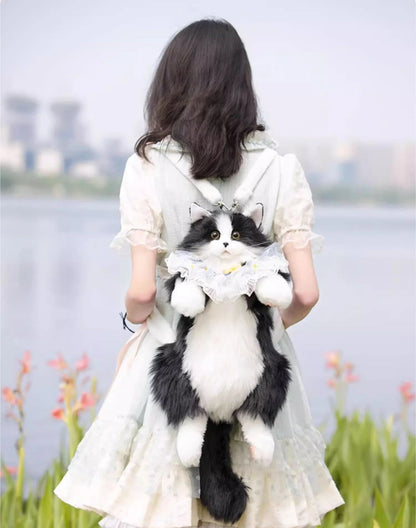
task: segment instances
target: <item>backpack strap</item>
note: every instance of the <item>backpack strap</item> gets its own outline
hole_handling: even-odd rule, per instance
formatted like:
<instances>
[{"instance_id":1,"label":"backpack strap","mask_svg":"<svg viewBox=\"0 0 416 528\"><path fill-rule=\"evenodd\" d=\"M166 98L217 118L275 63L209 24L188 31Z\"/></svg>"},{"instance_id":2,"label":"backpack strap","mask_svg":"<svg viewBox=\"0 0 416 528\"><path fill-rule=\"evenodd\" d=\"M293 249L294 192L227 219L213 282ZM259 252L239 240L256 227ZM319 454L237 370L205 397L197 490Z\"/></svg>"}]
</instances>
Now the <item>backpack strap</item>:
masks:
<instances>
[{"instance_id":1,"label":"backpack strap","mask_svg":"<svg viewBox=\"0 0 416 528\"><path fill-rule=\"evenodd\" d=\"M242 207L251 197L255 187L262 176L278 153L273 149L266 147L262 152L248 173L244 180L236 190L233 197L233 201L231 207L227 207L219 190L210 182L206 179L197 180L192 177L191 170L191 161L179 153L171 157L170 153L166 156L178 169L185 177L195 185L207 201L216 206L232 210L238 207Z\"/></svg>"},{"instance_id":2,"label":"backpack strap","mask_svg":"<svg viewBox=\"0 0 416 528\"><path fill-rule=\"evenodd\" d=\"M244 180L236 190L233 197L233 202L231 208L232 210L236 207L241 207L249 202L256 186L259 181L277 155L276 151L268 147L262 151L262 152Z\"/></svg>"}]
</instances>

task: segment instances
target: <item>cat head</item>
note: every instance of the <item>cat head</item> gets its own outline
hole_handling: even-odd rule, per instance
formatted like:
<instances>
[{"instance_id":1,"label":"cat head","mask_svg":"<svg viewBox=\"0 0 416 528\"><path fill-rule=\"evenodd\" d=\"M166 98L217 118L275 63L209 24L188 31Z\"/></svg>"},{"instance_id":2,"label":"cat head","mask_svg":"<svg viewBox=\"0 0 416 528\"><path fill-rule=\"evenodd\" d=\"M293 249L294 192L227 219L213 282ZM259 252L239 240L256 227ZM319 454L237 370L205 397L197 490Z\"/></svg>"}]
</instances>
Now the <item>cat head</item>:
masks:
<instances>
[{"instance_id":1,"label":"cat head","mask_svg":"<svg viewBox=\"0 0 416 528\"><path fill-rule=\"evenodd\" d=\"M177 249L183 249L194 253L203 260L217 260L228 263L241 263L262 253L266 247L273 243L260 231L263 217L263 204L257 203L249 214L228 211L223 209L210 211L193 202L189 208L191 224L188 233L179 245Z\"/></svg>"}]
</instances>

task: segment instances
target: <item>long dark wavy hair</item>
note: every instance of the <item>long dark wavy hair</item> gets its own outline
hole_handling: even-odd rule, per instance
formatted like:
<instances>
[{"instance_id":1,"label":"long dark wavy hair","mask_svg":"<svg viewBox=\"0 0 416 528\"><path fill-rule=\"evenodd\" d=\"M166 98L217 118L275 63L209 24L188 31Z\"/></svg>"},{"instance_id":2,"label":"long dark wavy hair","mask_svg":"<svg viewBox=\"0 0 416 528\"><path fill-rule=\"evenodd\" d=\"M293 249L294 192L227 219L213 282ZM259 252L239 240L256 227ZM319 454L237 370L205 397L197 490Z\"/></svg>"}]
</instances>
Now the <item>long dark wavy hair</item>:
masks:
<instances>
[{"instance_id":1,"label":"long dark wavy hair","mask_svg":"<svg viewBox=\"0 0 416 528\"><path fill-rule=\"evenodd\" d=\"M243 42L232 25L223 19L203 19L192 23L174 35L164 50L147 94L145 110L148 131L136 141L135 150L139 156L146 159L146 144L158 142L169 135L181 145L182 151L190 153L192 162L192 175L196 180L210 177L227 178L239 170L242 160L242 148L247 135L256 130L265 130L264 125L258 123L257 100L253 89L251 68Z\"/></svg>"}]
</instances>

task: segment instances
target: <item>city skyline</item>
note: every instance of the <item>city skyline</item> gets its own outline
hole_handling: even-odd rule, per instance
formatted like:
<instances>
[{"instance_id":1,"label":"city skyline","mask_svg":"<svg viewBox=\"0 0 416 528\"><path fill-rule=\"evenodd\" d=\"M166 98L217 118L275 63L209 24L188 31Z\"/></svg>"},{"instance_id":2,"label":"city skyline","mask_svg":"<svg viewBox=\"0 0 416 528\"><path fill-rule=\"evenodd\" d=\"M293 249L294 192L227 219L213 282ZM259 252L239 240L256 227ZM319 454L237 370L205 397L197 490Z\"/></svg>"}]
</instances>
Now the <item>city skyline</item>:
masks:
<instances>
[{"instance_id":1,"label":"city skyline","mask_svg":"<svg viewBox=\"0 0 416 528\"><path fill-rule=\"evenodd\" d=\"M80 101L72 100L59 101L55 100L47 106L54 120L50 135L47 139L39 140L35 133L39 116L39 104L35 99L23 97L18 94L9 94L2 102L4 117L1 125L0 148L0 166L19 172L29 171L33 174L56 176L63 174L84 178L115 177L122 174L126 160L133 150L123 146L119 138L109 139L106 148L97 149L90 144L84 133L86 126L82 120L84 108ZM397 188L414 190L415 146L413 142L404 142L381 144L371 144L357 140L339 141L333 138L329 140L304 140L297 138L282 138L276 145L281 154L290 152L296 153L306 173L310 184L323 188L333 185L346 185L350 187L365 185L374 189L392 186Z\"/></svg>"}]
</instances>

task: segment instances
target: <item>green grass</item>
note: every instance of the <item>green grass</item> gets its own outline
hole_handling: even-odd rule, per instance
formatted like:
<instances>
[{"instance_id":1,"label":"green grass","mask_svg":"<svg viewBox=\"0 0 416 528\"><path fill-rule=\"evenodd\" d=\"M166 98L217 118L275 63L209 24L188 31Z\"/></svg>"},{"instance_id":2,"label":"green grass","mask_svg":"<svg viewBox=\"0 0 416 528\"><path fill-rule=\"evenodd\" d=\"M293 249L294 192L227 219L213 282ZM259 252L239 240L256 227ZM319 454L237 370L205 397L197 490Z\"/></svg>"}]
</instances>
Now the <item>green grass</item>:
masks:
<instances>
[{"instance_id":1,"label":"green grass","mask_svg":"<svg viewBox=\"0 0 416 528\"><path fill-rule=\"evenodd\" d=\"M361 416L355 411L349 418L336 412L336 428L331 440L327 440L326 463L346 503L325 515L322 528L412 528L415 524L415 434L401 430L394 431L392 417L378 427L368 412ZM62 451L59 459L55 460L34 489L30 489L27 499L17 497L16 480L8 474L2 462L6 480L6 489L1 498L1 527L6 528L87 528L96 526L100 517L94 513L73 508L60 500L52 491L63 477L68 461ZM407 443L404 456L400 457L398 453L398 444L400 435Z\"/></svg>"},{"instance_id":2,"label":"green grass","mask_svg":"<svg viewBox=\"0 0 416 528\"><path fill-rule=\"evenodd\" d=\"M323 528L365 528L369 527L380 528L410 528L415 526L415 435L405 430L394 431L392 418L387 419L378 427L368 412L361 417L357 411L349 417L336 413L336 430L327 446L326 455L326 463L346 504L327 514L322 524ZM399 456L398 445L400 437L405 441L405 455Z\"/></svg>"}]
</instances>

